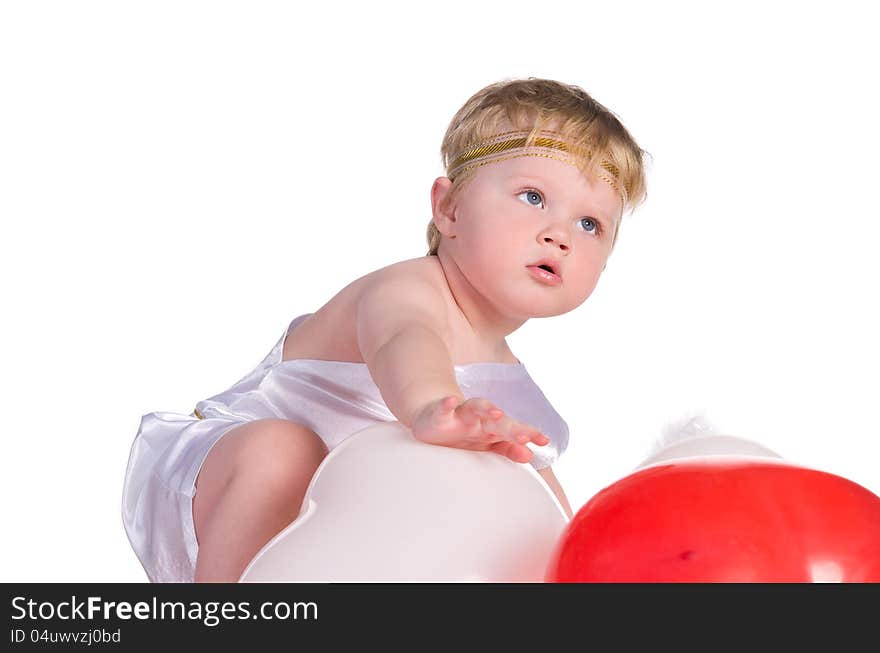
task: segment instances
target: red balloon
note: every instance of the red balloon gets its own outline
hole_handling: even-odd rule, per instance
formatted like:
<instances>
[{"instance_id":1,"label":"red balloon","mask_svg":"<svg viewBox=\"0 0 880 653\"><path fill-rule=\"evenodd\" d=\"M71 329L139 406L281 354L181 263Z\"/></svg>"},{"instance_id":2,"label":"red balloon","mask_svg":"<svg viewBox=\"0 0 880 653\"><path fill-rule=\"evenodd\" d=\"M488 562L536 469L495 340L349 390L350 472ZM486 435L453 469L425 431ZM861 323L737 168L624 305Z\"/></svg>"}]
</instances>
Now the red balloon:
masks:
<instances>
[{"instance_id":1,"label":"red balloon","mask_svg":"<svg viewBox=\"0 0 880 653\"><path fill-rule=\"evenodd\" d=\"M642 469L605 488L580 509L565 530L550 561L546 577L547 582L880 582L880 498L856 483L836 475L774 461L705 458L662 464Z\"/></svg>"}]
</instances>

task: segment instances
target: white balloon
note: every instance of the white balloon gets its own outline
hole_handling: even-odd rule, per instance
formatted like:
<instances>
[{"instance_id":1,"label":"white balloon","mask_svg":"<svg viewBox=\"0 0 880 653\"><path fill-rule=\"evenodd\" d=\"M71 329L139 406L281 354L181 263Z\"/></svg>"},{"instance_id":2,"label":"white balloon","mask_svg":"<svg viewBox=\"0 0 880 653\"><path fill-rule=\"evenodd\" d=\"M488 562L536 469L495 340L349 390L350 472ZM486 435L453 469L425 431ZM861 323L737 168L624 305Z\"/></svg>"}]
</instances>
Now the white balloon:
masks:
<instances>
[{"instance_id":1,"label":"white balloon","mask_svg":"<svg viewBox=\"0 0 880 653\"><path fill-rule=\"evenodd\" d=\"M300 516L262 548L241 575L240 582L542 582L549 559L569 520L555 495L530 464L517 464L495 453L469 451L421 443L398 421L366 428L337 446L319 466L306 492Z\"/></svg>"}]
</instances>

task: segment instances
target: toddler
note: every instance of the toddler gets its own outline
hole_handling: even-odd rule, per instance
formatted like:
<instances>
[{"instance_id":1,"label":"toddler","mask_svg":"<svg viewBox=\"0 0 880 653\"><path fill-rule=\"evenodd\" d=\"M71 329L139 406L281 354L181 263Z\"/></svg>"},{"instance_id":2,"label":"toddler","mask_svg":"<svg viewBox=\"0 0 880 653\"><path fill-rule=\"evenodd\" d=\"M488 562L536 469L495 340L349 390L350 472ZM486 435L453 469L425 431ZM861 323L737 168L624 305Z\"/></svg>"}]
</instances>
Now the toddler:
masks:
<instances>
[{"instance_id":1,"label":"toddler","mask_svg":"<svg viewBox=\"0 0 880 653\"><path fill-rule=\"evenodd\" d=\"M495 83L473 95L452 119L441 148L446 175L435 180L431 192L433 216L428 229L428 255L395 263L354 280L315 312L294 318L262 364L225 392L198 403L190 416L157 411L143 416L130 455L123 492L123 521L131 543L152 582L236 581L256 553L297 516L311 478L328 451L355 432L378 422L398 420L423 442L503 455L515 462L533 464L571 517L571 509L550 467L567 446L569 430L504 340L530 318L560 315L580 306L593 291L615 242L624 210L637 207L645 195L643 152L615 116L578 87L533 78Z\"/></svg>"}]
</instances>

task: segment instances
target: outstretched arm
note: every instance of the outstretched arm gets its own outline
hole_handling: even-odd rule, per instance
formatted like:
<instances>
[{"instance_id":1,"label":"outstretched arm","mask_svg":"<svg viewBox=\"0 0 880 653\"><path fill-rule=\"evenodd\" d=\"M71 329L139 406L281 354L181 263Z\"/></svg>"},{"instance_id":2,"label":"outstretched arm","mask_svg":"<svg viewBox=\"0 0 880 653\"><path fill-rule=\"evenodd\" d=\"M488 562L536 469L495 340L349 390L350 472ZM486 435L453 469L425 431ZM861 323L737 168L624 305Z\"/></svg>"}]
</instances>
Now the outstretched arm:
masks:
<instances>
[{"instance_id":1,"label":"outstretched arm","mask_svg":"<svg viewBox=\"0 0 880 653\"><path fill-rule=\"evenodd\" d=\"M388 408L401 423L410 428L416 438L431 444L498 453L516 462L528 462L533 456L525 444L531 442L540 446L548 443L549 439L532 426L518 422L507 416L489 400L480 398L465 399L458 385L448 344L449 339L444 298L432 284L420 278L396 278L384 280L380 279L364 290L357 309L357 332L360 351Z\"/></svg>"},{"instance_id":2,"label":"outstretched arm","mask_svg":"<svg viewBox=\"0 0 880 653\"><path fill-rule=\"evenodd\" d=\"M365 362L389 409L401 423L411 428L419 411L427 404L449 396L464 399L455 377L453 361L447 343L445 302L437 289L426 280L417 278L380 278L364 289L359 301L356 315L358 345Z\"/></svg>"}]
</instances>

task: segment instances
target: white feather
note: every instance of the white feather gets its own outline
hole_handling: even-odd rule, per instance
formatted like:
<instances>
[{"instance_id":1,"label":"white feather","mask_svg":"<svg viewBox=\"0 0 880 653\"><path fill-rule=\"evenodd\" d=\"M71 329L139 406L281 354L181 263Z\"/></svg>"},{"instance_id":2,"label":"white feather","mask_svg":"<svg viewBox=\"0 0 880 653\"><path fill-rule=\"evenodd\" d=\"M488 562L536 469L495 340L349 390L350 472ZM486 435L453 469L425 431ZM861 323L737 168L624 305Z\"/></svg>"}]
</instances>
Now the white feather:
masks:
<instances>
[{"instance_id":1,"label":"white feather","mask_svg":"<svg viewBox=\"0 0 880 653\"><path fill-rule=\"evenodd\" d=\"M678 458L704 458L708 456L727 456L773 458L782 458L779 454L755 441L735 436L725 435L700 412L668 422L647 457L638 465L637 469L660 462Z\"/></svg>"},{"instance_id":2,"label":"white feather","mask_svg":"<svg viewBox=\"0 0 880 653\"><path fill-rule=\"evenodd\" d=\"M706 418L703 411L667 422L660 437L656 439L648 456L649 457L665 449L671 445L692 439L714 435L720 435L721 431Z\"/></svg>"}]
</instances>

